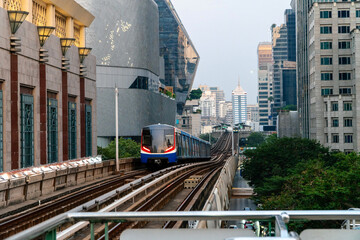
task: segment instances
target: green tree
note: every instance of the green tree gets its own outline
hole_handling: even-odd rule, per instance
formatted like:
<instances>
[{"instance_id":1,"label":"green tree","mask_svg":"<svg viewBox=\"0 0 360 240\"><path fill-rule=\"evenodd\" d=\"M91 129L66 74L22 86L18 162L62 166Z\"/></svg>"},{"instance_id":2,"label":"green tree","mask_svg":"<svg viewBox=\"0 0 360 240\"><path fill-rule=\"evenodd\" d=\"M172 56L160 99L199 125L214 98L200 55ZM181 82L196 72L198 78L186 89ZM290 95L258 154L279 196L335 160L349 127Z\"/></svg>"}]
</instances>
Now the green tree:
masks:
<instances>
[{"instance_id":1,"label":"green tree","mask_svg":"<svg viewBox=\"0 0 360 240\"><path fill-rule=\"evenodd\" d=\"M140 157L140 144L130 139L119 138L119 158L138 157ZM102 155L104 160L113 159L115 159L116 153L116 144L114 139L108 146L104 148L98 147L98 154Z\"/></svg>"},{"instance_id":2,"label":"green tree","mask_svg":"<svg viewBox=\"0 0 360 240\"><path fill-rule=\"evenodd\" d=\"M295 105L286 105L286 106L281 109L281 110L290 111L296 111L297 110L297 106Z\"/></svg>"},{"instance_id":3,"label":"green tree","mask_svg":"<svg viewBox=\"0 0 360 240\"><path fill-rule=\"evenodd\" d=\"M257 147L263 143L265 142L265 138L264 134L263 134L259 132L254 132L252 133L251 133L249 137L247 139L247 146L250 147Z\"/></svg>"},{"instance_id":4,"label":"green tree","mask_svg":"<svg viewBox=\"0 0 360 240\"><path fill-rule=\"evenodd\" d=\"M201 139L206 140L204 141L209 141L209 133L205 134L202 134L198 137ZM211 135L211 144L214 144L217 140L217 138L216 138Z\"/></svg>"},{"instance_id":5,"label":"green tree","mask_svg":"<svg viewBox=\"0 0 360 240\"><path fill-rule=\"evenodd\" d=\"M191 91L188 99L191 100L196 99L200 99L202 95L202 92L200 88L196 89L195 89Z\"/></svg>"},{"instance_id":6,"label":"green tree","mask_svg":"<svg viewBox=\"0 0 360 240\"><path fill-rule=\"evenodd\" d=\"M245 152L246 158L243 163L243 176L249 181L250 185L254 187L254 191L257 193L258 201L261 197L275 195L280 193L286 177L292 174L296 165L300 163L305 163L320 156L323 156L329 158L329 150L321 145L317 142L312 140L297 138L277 138L271 135L262 145L258 146L256 150L249 150Z\"/></svg>"}]
</instances>

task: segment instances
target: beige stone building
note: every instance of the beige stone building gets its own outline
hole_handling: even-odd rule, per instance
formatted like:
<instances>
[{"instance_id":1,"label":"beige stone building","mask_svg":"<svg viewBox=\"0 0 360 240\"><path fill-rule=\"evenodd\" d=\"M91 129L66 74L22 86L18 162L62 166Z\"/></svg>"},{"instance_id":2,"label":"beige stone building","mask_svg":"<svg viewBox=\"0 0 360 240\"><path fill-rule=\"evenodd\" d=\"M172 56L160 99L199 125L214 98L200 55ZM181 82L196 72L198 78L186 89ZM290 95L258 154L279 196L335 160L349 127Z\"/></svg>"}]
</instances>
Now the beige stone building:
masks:
<instances>
[{"instance_id":1,"label":"beige stone building","mask_svg":"<svg viewBox=\"0 0 360 240\"><path fill-rule=\"evenodd\" d=\"M85 44L85 28L91 24L94 18L90 13L73 0L0 0L0 128L0 171L5 171L89 156L96 154L96 95L95 58L88 54ZM16 25L13 19L16 14L18 21L24 13L24 23Z\"/></svg>"},{"instance_id":2,"label":"beige stone building","mask_svg":"<svg viewBox=\"0 0 360 240\"><path fill-rule=\"evenodd\" d=\"M360 151L360 134L358 133L360 126L360 108L359 88L360 76L359 72L360 62L360 42L359 38L360 34L358 29L360 26L360 2L352 2L324 2L314 3L308 15L309 24L308 27L308 36L309 42L308 46L309 88L309 106L310 138L314 139L336 151L337 150L347 152Z\"/></svg>"}]
</instances>

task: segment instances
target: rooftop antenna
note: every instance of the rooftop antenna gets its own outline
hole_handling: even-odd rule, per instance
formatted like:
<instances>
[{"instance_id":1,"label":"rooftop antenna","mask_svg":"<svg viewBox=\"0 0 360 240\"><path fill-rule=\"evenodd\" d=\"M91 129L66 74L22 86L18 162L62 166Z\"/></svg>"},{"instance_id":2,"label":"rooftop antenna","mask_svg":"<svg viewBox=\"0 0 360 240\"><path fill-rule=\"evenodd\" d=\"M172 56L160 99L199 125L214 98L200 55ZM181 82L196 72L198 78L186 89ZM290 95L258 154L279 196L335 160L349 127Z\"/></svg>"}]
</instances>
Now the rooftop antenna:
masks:
<instances>
[{"instance_id":1,"label":"rooftop antenna","mask_svg":"<svg viewBox=\"0 0 360 240\"><path fill-rule=\"evenodd\" d=\"M240 88L240 76L238 76L238 85Z\"/></svg>"}]
</instances>

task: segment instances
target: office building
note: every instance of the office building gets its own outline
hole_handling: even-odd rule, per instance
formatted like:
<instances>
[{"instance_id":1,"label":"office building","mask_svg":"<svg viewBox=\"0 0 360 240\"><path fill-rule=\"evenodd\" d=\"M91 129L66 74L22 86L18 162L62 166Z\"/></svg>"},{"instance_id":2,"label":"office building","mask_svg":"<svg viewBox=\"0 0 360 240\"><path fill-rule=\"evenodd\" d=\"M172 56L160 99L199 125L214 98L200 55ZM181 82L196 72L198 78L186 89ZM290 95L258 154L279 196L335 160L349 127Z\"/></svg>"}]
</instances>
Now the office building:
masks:
<instances>
[{"instance_id":1,"label":"office building","mask_svg":"<svg viewBox=\"0 0 360 240\"><path fill-rule=\"evenodd\" d=\"M164 85L173 87L176 96L177 110L177 114L181 115L188 95L191 91L200 57L196 50L194 45L191 40L175 9L170 0L153 0L157 3L159 11L159 18L160 48L161 62L165 65L164 76L160 76L160 80ZM131 11L127 14L130 15Z\"/></svg>"},{"instance_id":2,"label":"office building","mask_svg":"<svg viewBox=\"0 0 360 240\"><path fill-rule=\"evenodd\" d=\"M93 53L97 58L97 65L96 69L97 79L98 132L98 146L107 146L115 137L115 87L119 92L118 108L119 116L119 136L130 137L135 140L140 140L141 130L144 126L160 123L174 125L176 113L176 100L164 94L165 86L159 80L165 77L165 69L160 51L159 14L159 8L153 0L120 0L116 1L110 0L99 1L95 0L76 0L92 12L96 18L87 33L87 42L94 47ZM167 88L168 94L172 90Z\"/></svg>"},{"instance_id":3,"label":"office building","mask_svg":"<svg viewBox=\"0 0 360 240\"><path fill-rule=\"evenodd\" d=\"M268 125L272 125L272 121L270 121L271 117L273 101L273 75L272 71L273 67L272 66L273 62L272 53L272 44L269 42L263 42L258 45L258 93L259 115L259 121L260 125L264 126Z\"/></svg>"},{"instance_id":4,"label":"office building","mask_svg":"<svg viewBox=\"0 0 360 240\"><path fill-rule=\"evenodd\" d=\"M351 152L360 150L360 138L358 131L360 124L359 114L356 107L360 104L358 85L360 61L360 34L358 29L360 26L360 2L349 2L332 3L328 2L320 2L314 3L308 14L308 32L309 46L307 50L309 58L308 64L309 68L308 76L309 82L309 136L335 151Z\"/></svg>"},{"instance_id":5,"label":"office building","mask_svg":"<svg viewBox=\"0 0 360 240\"><path fill-rule=\"evenodd\" d=\"M210 118L208 117L216 118L216 96L210 91L204 91L200 99L200 103L201 115L203 118L206 117Z\"/></svg>"},{"instance_id":6,"label":"office building","mask_svg":"<svg viewBox=\"0 0 360 240\"><path fill-rule=\"evenodd\" d=\"M97 154L96 139L96 94L95 57L86 53L84 47L94 47L85 44L85 28L89 27L95 17L73 0L64 1L40 0L32 1L10 0L0 0L0 7L0 107L0 172L58 162L89 156L93 156ZM9 20L13 18L12 14L16 13L20 15L25 10L28 14L18 29L11 28ZM17 45L17 37L21 39L21 45ZM87 66L87 74L85 77L84 65ZM70 44L64 44L62 49L61 44L66 42Z\"/></svg>"},{"instance_id":7,"label":"office building","mask_svg":"<svg viewBox=\"0 0 360 240\"><path fill-rule=\"evenodd\" d=\"M245 123L247 119L247 94L240 85L240 80L239 83L237 87L232 93L232 100L233 120L233 124Z\"/></svg>"},{"instance_id":8,"label":"office building","mask_svg":"<svg viewBox=\"0 0 360 240\"><path fill-rule=\"evenodd\" d=\"M203 92L208 91L210 91L212 95L215 99L216 105L215 104L216 109L216 113L214 116L218 118L222 118L219 116L221 115L220 111L220 102L225 101L225 94L223 90L222 90L218 87L210 87L206 85L200 85L199 87Z\"/></svg>"},{"instance_id":9,"label":"office building","mask_svg":"<svg viewBox=\"0 0 360 240\"><path fill-rule=\"evenodd\" d=\"M247 121L254 122L259 122L259 108L258 104L252 104L250 105L251 104L247 105Z\"/></svg>"}]
</instances>

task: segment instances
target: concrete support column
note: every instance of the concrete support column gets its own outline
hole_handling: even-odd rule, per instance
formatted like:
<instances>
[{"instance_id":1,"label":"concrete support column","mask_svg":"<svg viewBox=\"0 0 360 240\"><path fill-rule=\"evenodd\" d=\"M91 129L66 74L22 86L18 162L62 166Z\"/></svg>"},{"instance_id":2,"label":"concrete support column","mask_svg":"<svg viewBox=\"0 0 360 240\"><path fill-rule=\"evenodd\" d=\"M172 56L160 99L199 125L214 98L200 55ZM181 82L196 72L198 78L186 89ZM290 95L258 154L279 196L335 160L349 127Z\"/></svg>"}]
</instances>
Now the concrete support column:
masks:
<instances>
[{"instance_id":1,"label":"concrete support column","mask_svg":"<svg viewBox=\"0 0 360 240\"><path fill-rule=\"evenodd\" d=\"M80 140L81 152L81 157L85 157L86 153L86 144L85 142L86 138L85 119L85 81L84 77L80 77L80 130L81 136Z\"/></svg>"},{"instance_id":2,"label":"concrete support column","mask_svg":"<svg viewBox=\"0 0 360 240\"><path fill-rule=\"evenodd\" d=\"M86 47L86 33L85 28L86 30L85 26L81 26L80 29L80 47Z\"/></svg>"},{"instance_id":3,"label":"concrete support column","mask_svg":"<svg viewBox=\"0 0 360 240\"><path fill-rule=\"evenodd\" d=\"M0 0L0 7L2 7L3 9L4 5L4 0Z\"/></svg>"},{"instance_id":4,"label":"concrete support column","mask_svg":"<svg viewBox=\"0 0 360 240\"><path fill-rule=\"evenodd\" d=\"M14 54L11 53L11 109L11 169L18 169L20 168L19 161L19 110L18 106L19 96L18 71L18 55Z\"/></svg>"},{"instance_id":5,"label":"concrete support column","mask_svg":"<svg viewBox=\"0 0 360 240\"><path fill-rule=\"evenodd\" d=\"M22 5L21 9L22 11L26 11L29 12L28 16L26 17L26 21L31 22L32 22L33 16L32 11L33 5L33 1L31 0L22 0ZM4 0L0 0L0 4L2 1ZM0 5L1 7L1 3Z\"/></svg>"},{"instance_id":6,"label":"concrete support column","mask_svg":"<svg viewBox=\"0 0 360 240\"><path fill-rule=\"evenodd\" d=\"M40 63L40 68L39 66L40 74L40 126L40 141L41 145L40 156L40 164L43 164L42 165L47 163L47 98L46 77L46 64L42 63Z\"/></svg>"},{"instance_id":7,"label":"concrete support column","mask_svg":"<svg viewBox=\"0 0 360 240\"><path fill-rule=\"evenodd\" d=\"M74 38L74 21L72 17L67 17L66 20L66 37L69 38Z\"/></svg>"},{"instance_id":8,"label":"concrete support column","mask_svg":"<svg viewBox=\"0 0 360 240\"><path fill-rule=\"evenodd\" d=\"M55 6L50 4L47 5L46 14L46 25L49 26L54 27L56 26L55 19ZM55 31L52 33L55 34Z\"/></svg>"},{"instance_id":9,"label":"concrete support column","mask_svg":"<svg viewBox=\"0 0 360 240\"><path fill-rule=\"evenodd\" d=\"M63 130L62 128L63 136L63 161L67 161L69 159L68 144L68 73L65 71L63 71L62 74L62 114Z\"/></svg>"}]
</instances>

